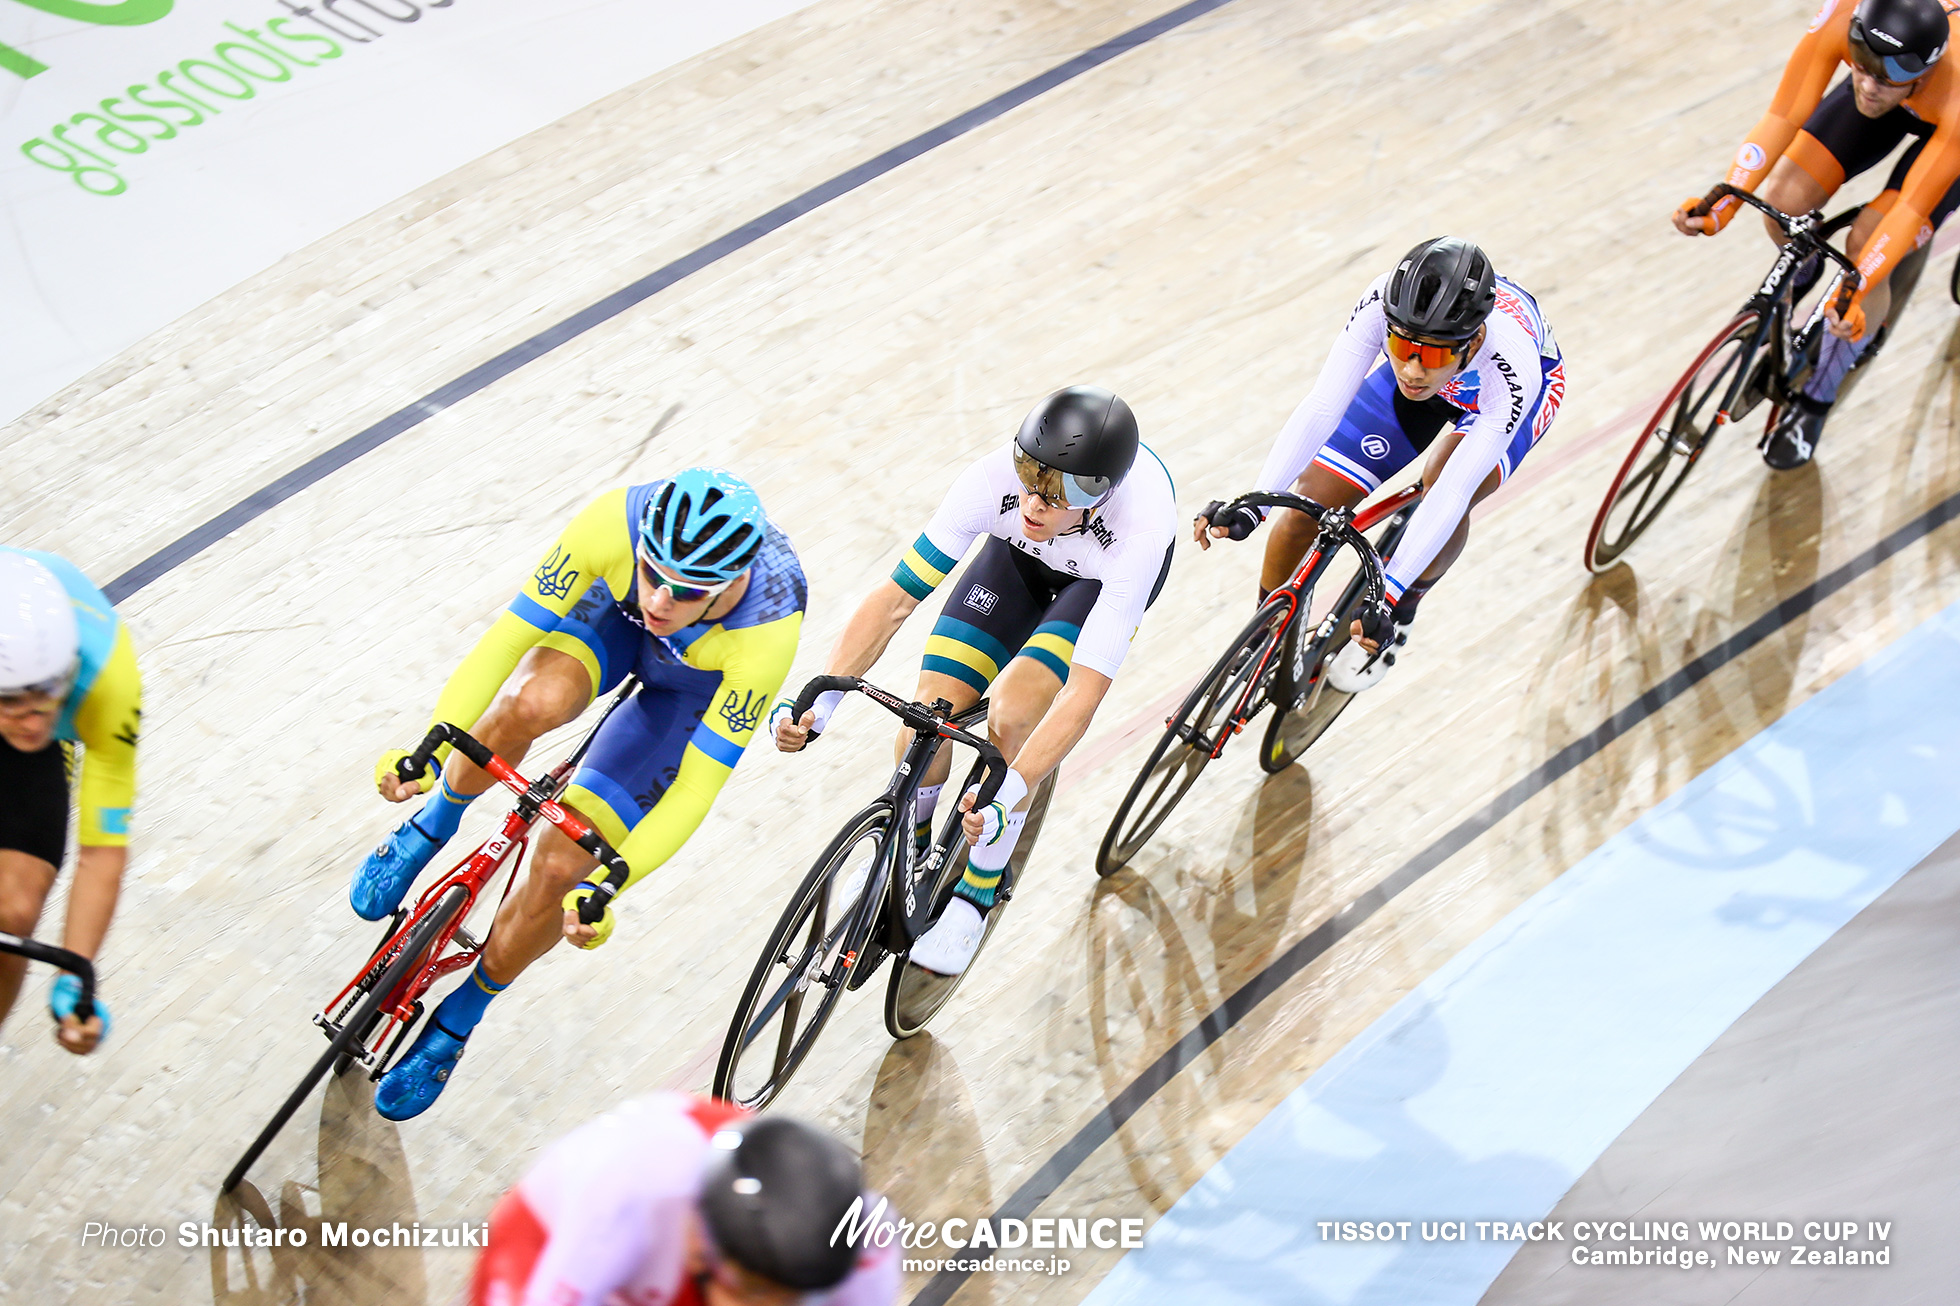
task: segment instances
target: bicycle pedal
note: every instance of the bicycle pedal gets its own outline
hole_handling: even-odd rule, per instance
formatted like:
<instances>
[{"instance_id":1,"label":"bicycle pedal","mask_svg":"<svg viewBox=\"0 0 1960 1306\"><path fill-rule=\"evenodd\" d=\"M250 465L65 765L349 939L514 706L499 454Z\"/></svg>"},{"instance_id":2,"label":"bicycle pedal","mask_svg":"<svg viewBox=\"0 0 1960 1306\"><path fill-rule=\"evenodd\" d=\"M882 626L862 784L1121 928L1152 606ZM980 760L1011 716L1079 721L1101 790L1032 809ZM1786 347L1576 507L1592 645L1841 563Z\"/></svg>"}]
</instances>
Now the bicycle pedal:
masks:
<instances>
[{"instance_id":1,"label":"bicycle pedal","mask_svg":"<svg viewBox=\"0 0 1960 1306\"><path fill-rule=\"evenodd\" d=\"M459 927L453 936L454 940L466 951L478 951L482 948L483 944L465 929Z\"/></svg>"}]
</instances>

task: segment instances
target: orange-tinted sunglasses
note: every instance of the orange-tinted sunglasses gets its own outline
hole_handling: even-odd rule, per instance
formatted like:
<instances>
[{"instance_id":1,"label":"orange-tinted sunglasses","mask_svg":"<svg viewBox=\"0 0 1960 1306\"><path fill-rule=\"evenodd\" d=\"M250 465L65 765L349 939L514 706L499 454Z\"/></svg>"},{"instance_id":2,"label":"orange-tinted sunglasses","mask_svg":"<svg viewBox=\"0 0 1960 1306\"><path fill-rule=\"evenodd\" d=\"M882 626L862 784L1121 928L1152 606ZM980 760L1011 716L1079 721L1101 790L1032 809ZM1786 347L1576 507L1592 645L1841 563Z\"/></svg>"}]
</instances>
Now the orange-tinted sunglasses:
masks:
<instances>
[{"instance_id":1,"label":"orange-tinted sunglasses","mask_svg":"<svg viewBox=\"0 0 1960 1306\"><path fill-rule=\"evenodd\" d=\"M1390 357L1397 361L1416 361L1425 368L1441 368L1451 363L1461 354L1467 342L1444 344L1429 343L1415 340L1390 329L1387 334L1385 348Z\"/></svg>"}]
</instances>

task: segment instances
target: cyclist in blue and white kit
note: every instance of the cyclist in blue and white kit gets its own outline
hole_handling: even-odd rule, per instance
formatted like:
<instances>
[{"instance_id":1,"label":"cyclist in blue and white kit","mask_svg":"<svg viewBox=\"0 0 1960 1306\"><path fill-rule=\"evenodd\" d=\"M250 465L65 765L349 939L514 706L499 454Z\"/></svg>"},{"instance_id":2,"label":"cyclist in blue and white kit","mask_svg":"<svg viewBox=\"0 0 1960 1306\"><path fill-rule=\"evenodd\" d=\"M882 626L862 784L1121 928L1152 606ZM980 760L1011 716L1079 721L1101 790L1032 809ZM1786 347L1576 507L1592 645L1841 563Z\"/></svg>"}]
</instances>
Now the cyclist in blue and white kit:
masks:
<instances>
[{"instance_id":1,"label":"cyclist in blue and white kit","mask_svg":"<svg viewBox=\"0 0 1960 1306\"><path fill-rule=\"evenodd\" d=\"M1329 507L1353 507L1423 454L1425 493L1387 566L1389 609L1366 623L1373 633L1402 644L1422 598L1460 554L1467 540L1470 507L1497 489L1549 428L1564 397L1562 354L1533 297L1496 274L1479 246L1446 236L1419 244L1362 295L1312 389L1285 424L1259 475L1257 490L1294 493ZM1260 598L1289 579L1315 534L1315 523L1301 512L1282 508L1273 525L1262 567ZM1328 665L1328 684L1350 694L1378 683L1390 661L1357 620L1353 639ZM1263 519L1262 512L1214 503L1196 521L1196 539L1207 548L1211 538L1245 539Z\"/></svg>"}]
</instances>

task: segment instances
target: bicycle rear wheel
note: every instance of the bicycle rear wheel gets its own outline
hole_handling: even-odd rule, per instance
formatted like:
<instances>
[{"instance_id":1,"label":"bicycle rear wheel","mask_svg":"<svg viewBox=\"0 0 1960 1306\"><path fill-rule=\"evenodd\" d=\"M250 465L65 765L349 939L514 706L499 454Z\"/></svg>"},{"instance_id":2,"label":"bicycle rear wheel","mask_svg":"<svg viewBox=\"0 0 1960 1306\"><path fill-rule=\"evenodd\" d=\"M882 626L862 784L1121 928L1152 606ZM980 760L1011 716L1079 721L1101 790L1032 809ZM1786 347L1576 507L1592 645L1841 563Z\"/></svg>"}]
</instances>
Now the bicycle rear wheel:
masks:
<instances>
[{"instance_id":1,"label":"bicycle rear wheel","mask_svg":"<svg viewBox=\"0 0 1960 1306\"><path fill-rule=\"evenodd\" d=\"M1276 646L1289 622L1290 613L1282 603L1270 603L1262 608L1185 700L1150 755L1112 819L1097 855L1097 875L1106 877L1127 864L1149 840L1189 790L1228 732L1235 733L1265 705L1264 685L1277 669Z\"/></svg>"},{"instance_id":2,"label":"bicycle rear wheel","mask_svg":"<svg viewBox=\"0 0 1960 1306\"><path fill-rule=\"evenodd\" d=\"M943 976L902 959L895 962L888 987L885 1008L885 1026L894 1039L909 1038L921 1032L952 996L964 975L972 970L1008 905L1004 897L989 911L979 947L961 975ZM1046 816L1059 770L1052 770L1033 790L1022 831L1009 864L1006 883L1018 887ZM944 909L965 869L964 856L949 857L934 892L934 919Z\"/></svg>"},{"instance_id":3,"label":"bicycle rear wheel","mask_svg":"<svg viewBox=\"0 0 1960 1306\"><path fill-rule=\"evenodd\" d=\"M1585 563L1595 574L1609 569L1660 514L1699 459L1715 429L1718 404L1753 351L1749 347L1762 318L1751 309L1740 314L1719 332L1672 388L1638 436L1610 486L1590 530L1585 547Z\"/></svg>"},{"instance_id":4,"label":"bicycle rear wheel","mask_svg":"<svg viewBox=\"0 0 1960 1306\"><path fill-rule=\"evenodd\" d=\"M369 964L383 967L379 979L369 989L363 1001L281 1107L226 1176L220 1190L230 1192L336 1062L354 1046L413 971L425 953L468 900L468 892L461 884L453 886L424 917L413 925L401 948L388 955L377 949Z\"/></svg>"},{"instance_id":5,"label":"bicycle rear wheel","mask_svg":"<svg viewBox=\"0 0 1960 1306\"><path fill-rule=\"evenodd\" d=\"M808 1055L850 977L849 972L866 943L877 903L865 900L868 892L882 898L889 879L880 874L893 826L892 808L882 801L866 809L845 826L803 880L776 925L748 981L724 1041L714 1079L714 1095L756 1111L776 1098Z\"/></svg>"}]
</instances>

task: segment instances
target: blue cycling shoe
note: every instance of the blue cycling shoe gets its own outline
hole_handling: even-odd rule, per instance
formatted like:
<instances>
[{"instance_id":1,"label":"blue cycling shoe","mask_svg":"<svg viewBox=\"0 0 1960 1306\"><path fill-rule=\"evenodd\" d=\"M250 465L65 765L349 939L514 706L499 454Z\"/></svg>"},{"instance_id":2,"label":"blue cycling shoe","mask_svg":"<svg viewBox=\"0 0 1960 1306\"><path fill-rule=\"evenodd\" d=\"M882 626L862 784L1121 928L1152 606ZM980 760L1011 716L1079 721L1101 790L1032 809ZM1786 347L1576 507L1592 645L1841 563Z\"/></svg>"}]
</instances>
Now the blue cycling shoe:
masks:
<instances>
[{"instance_id":1,"label":"blue cycling shoe","mask_svg":"<svg viewBox=\"0 0 1960 1306\"><path fill-rule=\"evenodd\" d=\"M350 902L357 915L366 920L377 921L387 917L399 907L409 887L443 844L428 836L411 818L395 829L388 838L368 855L357 871L350 890Z\"/></svg>"},{"instance_id":2,"label":"blue cycling shoe","mask_svg":"<svg viewBox=\"0 0 1960 1306\"><path fill-rule=\"evenodd\" d=\"M456 1038L438 1026L432 1019L399 1062L383 1076L376 1091L374 1101L377 1112L390 1121L404 1121L419 1115L435 1102L451 1077L465 1049L466 1040Z\"/></svg>"}]
</instances>

